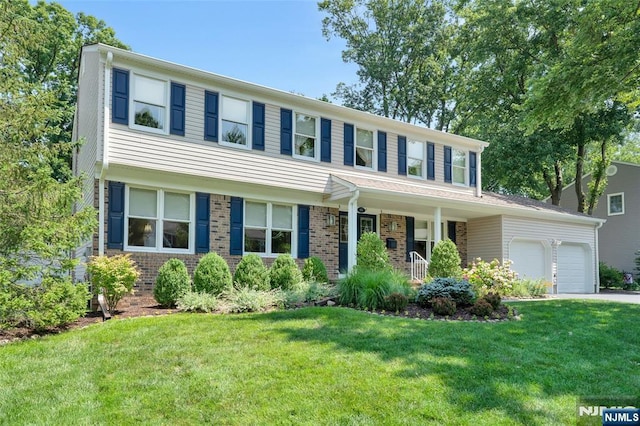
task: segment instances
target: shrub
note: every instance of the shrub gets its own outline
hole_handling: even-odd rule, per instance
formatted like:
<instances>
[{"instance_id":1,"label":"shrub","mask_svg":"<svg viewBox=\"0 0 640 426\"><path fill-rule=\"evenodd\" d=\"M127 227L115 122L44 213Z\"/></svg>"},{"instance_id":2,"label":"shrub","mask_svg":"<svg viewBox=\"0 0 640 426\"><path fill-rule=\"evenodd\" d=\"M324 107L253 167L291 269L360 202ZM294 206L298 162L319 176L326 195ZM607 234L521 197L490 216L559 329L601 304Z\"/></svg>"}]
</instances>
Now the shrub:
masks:
<instances>
[{"instance_id":1,"label":"shrub","mask_svg":"<svg viewBox=\"0 0 640 426\"><path fill-rule=\"evenodd\" d=\"M464 269L462 273L464 278L470 282L478 295L483 295L489 292L493 292L502 295L509 295L512 290L513 283L517 278L517 274L509 268L512 262L508 260L501 265L499 261L495 259L488 263L478 258L471 263L468 267Z\"/></svg>"},{"instance_id":2,"label":"shrub","mask_svg":"<svg viewBox=\"0 0 640 426\"><path fill-rule=\"evenodd\" d=\"M460 266L461 260L456 245L450 239L446 239L440 241L435 245L431 256L431 260L428 267L428 272L430 276L437 278L445 277L457 278L461 277L462 271Z\"/></svg>"},{"instance_id":3,"label":"shrub","mask_svg":"<svg viewBox=\"0 0 640 426\"><path fill-rule=\"evenodd\" d=\"M215 296L220 294L224 291L231 289L232 285L232 277L227 262L215 252L205 254L199 261L194 272L193 282L195 291L208 293Z\"/></svg>"},{"instance_id":4,"label":"shrub","mask_svg":"<svg viewBox=\"0 0 640 426\"><path fill-rule=\"evenodd\" d=\"M302 272L303 279L307 281L313 281L325 283L329 282L326 268L324 264L321 259L315 256L313 256L306 259L305 260Z\"/></svg>"},{"instance_id":5,"label":"shrub","mask_svg":"<svg viewBox=\"0 0 640 426\"><path fill-rule=\"evenodd\" d=\"M603 262L599 262L599 272L600 286L606 288L621 288L623 285L623 273L615 268L610 266Z\"/></svg>"},{"instance_id":6,"label":"shrub","mask_svg":"<svg viewBox=\"0 0 640 426\"><path fill-rule=\"evenodd\" d=\"M218 306L218 300L214 295L207 293L201 293L188 291L177 298L176 305L178 310L188 312L202 312L207 313L215 311Z\"/></svg>"},{"instance_id":7,"label":"shrub","mask_svg":"<svg viewBox=\"0 0 640 426\"><path fill-rule=\"evenodd\" d=\"M298 288L302 280L302 274L295 261L289 254L281 254L276 258L269 271L269 277L272 288L280 288L284 290L292 290Z\"/></svg>"},{"instance_id":8,"label":"shrub","mask_svg":"<svg viewBox=\"0 0 640 426\"><path fill-rule=\"evenodd\" d=\"M288 307L294 306L298 304L305 303L314 302L329 296L335 295L335 287L326 283L317 282L315 281L311 282L303 281L297 289L283 291L285 300L285 305Z\"/></svg>"},{"instance_id":9,"label":"shrub","mask_svg":"<svg viewBox=\"0 0 640 426\"><path fill-rule=\"evenodd\" d=\"M447 297L434 297L430 302L433 310L435 314L446 316L450 316L456 313L457 307L455 302L451 299Z\"/></svg>"},{"instance_id":10,"label":"shrub","mask_svg":"<svg viewBox=\"0 0 640 426\"><path fill-rule=\"evenodd\" d=\"M284 296L283 292L279 290L261 291L245 288L233 289L227 292L223 293L222 310L225 312L239 313L246 312L256 312L263 311L284 306Z\"/></svg>"},{"instance_id":11,"label":"shrub","mask_svg":"<svg viewBox=\"0 0 640 426\"><path fill-rule=\"evenodd\" d=\"M109 312L114 314L118 303L125 295L133 293L133 287L140 274L138 267L128 254L109 256L93 256L87 266L95 293L103 292Z\"/></svg>"},{"instance_id":12,"label":"shrub","mask_svg":"<svg viewBox=\"0 0 640 426\"><path fill-rule=\"evenodd\" d=\"M486 295L481 298L491 305L494 310L498 309L500 305L502 300L500 295L496 293L487 293Z\"/></svg>"},{"instance_id":13,"label":"shrub","mask_svg":"<svg viewBox=\"0 0 640 426\"><path fill-rule=\"evenodd\" d=\"M191 290L191 280L185 264L182 260L173 258L167 261L160 267L153 292L155 299L161 306L174 307L179 297Z\"/></svg>"},{"instance_id":14,"label":"shrub","mask_svg":"<svg viewBox=\"0 0 640 426\"><path fill-rule=\"evenodd\" d=\"M416 298L416 302L421 306L427 307L431 304L431 300L438 297L447 297L454 301L458 306L467 306L472 304L476 296L471 286L467 281L450 278L438 278L430 283L422 285L419 289Z\"/></svg>"},{"instance_id":15,"label":"shrub","mask_svg":"<svg viewBox=\"0 0 640 426\"><path fill-rule=\"evenodd\" d=\"M393 292L401 293L406 296L410 295L412 291L406 275L400 272L391 270L379 270L375 271L364 269L359 267L350 272L347 276L338 282L339 302L344 305L349 305L351 304L364 309L375 309L384 306L384 298Z\"/></svg>"},{"instance_id":16,"label":"shrub","mask_svg":"<svg viewBox=\"0 0 640 426\"><path fill-rule=\"evenodd\" d=\"M365 232L361 237L357 244L357 267L373 271L392 270L385 244L375 232Z\"/></svg>"},{"instance_id":17,"label":"shrub","mask_svg":"<svg viewBox=\"0 0 640 426\"><path fill-rule=\"evenodd\" d=\"M484 317L489 315L495 310L490 302L483 298L484 299L478 299L472 307L471 312L475 315L482 317Z\"/></svg>"},{"instance_id":18,"label":"shrub","mask_svg":"<svg viewBox=\"0 0 640 426\"><path fill-rule=\"evenodd\" d=\"M403 293L392 292L384 298L384 308L392 311L397 312L404 310L407 307L409 299L406 295L402 294Z\"/></svg>"},{"instance_id":19,"label":"shrub","mask_svg":"<svg viewBox=\"0 0 640 426\"><path fill-rule=\"evenodd\" d=\"M271 286L269 280L269 273L268 269L264 264L261 257L256 254L246 254L241 260L237 266L233 277L233 281L236 286L250 288L256 290L270 290Z\"/></svg>"}]
</instances>

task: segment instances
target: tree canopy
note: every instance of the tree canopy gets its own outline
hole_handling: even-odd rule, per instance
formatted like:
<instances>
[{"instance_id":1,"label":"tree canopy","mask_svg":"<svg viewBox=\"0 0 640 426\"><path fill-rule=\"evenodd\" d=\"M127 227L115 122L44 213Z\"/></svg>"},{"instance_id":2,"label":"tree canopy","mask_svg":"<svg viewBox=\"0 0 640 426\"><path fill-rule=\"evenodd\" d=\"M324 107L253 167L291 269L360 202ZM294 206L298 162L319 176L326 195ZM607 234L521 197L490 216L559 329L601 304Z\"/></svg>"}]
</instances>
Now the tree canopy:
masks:
<instances>
[{"instance_id":1,"label":"tree canopy","mask_svg":"<svg viewBox=\"0 0 640 426\"><path fill-rule=\"evenodd\" d=\"M27 1L16 0L0 3L0 269L11 272L9 280L14 281L59 275L75 266L70 253L91 235L96 224L95 211L92 207L78 209L76 204L82 197L82 177L74 177L68 164L73 148L71 136L75 104L77 71L80 49L83 44L101 41L125 48L103 21L81 14L74 16L58 4L39 2L32 7Z\"/></svg>"}]
</instances>

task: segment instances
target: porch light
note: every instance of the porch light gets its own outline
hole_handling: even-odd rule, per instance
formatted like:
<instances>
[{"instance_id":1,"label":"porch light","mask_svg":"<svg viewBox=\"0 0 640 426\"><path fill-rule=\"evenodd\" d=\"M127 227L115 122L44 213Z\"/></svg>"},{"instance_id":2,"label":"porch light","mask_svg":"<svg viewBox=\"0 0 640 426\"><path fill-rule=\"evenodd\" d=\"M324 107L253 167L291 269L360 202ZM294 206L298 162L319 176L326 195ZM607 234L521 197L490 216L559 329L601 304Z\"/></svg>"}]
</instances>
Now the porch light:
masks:
<instances>
[{"instance_id":1,"label":"porch light","mask_svg":"<svg viewBox=\"0 0 640 426\"><path fill-rule=\"evenodd\" d=\"M328 214L327 217L327 225L330 226L334 226L336 222L336 218L335 215L331 214Z\"/></svg>"},{"instance_id":2,"label":"porch light","mask_svg":"<svg viewBox=\"0 0 640 426\"><path fill-rule=\"evenodd\" d=\"M398 228L398 223L394 221L393 220L390 224L390 230L392 231L396 231Z\"/></svg>"}]
</instances>

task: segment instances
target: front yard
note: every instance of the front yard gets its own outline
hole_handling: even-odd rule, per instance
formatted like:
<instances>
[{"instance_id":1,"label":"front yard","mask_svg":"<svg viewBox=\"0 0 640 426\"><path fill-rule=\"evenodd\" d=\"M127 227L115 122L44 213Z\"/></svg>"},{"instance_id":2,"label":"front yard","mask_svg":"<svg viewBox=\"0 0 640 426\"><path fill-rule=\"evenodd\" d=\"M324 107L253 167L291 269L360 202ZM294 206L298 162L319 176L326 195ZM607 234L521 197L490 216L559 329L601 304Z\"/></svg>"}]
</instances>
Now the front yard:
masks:
<instances>
[{"instance_id":1,"label":"front yard","mask_svg":"<svg viewBox=\"0 0 640 426\"><path fill-rule=\"evenodd\" d=\"M576 424L576 399L581 396L638 396L640 387L638 342L640 305L570 300L517 302L521 321L483 322L430 321L382 316L346 308L310 308L261 314L222 315L184 314L116 320L61 334L0 346L0 423L5 424L314 424L487 424Z\"/></svg>"}]
</instances>

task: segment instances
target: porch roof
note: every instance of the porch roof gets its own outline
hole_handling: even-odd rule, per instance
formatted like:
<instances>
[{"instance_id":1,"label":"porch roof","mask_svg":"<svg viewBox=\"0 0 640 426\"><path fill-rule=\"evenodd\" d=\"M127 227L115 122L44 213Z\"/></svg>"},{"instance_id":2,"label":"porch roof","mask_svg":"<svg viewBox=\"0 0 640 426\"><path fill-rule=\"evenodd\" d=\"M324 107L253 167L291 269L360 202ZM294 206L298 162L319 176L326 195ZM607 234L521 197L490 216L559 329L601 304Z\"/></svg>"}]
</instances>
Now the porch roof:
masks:
<instances>
[{"instance_id":1,"label":"porch roof","mask_svg":"<svg viewBox=\"0 0 640 426\"><path fill-rule=\"evenodd\" d=\"M540 201L523 197L484 192L479 198L472 189L453 186L449 189L436 184L430 185L420 182L413 183L405 180L386 177L367 177L343 174L330 174L328 199L333 201L348 200L355 191L359 191L358 206L392 212L406 212L406 214L432 214L436 207L441 207L443 216L461 219L468 219L498 215L510 215L597 225L605 220L581 214Z\"/></svg>"}]
</instances>

